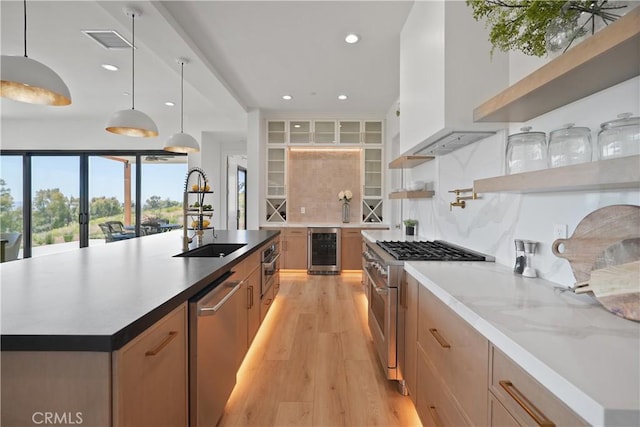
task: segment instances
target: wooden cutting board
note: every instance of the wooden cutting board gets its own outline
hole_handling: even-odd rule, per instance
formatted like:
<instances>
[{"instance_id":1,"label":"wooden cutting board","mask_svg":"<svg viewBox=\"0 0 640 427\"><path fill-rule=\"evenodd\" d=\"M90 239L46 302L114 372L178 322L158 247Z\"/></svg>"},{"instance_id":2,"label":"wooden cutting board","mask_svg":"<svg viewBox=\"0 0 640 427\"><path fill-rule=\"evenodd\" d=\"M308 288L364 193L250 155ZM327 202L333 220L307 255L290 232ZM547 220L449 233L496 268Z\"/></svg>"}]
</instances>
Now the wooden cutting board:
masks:
<instances>
[{"instance_id":1,"label":"wooden cutting board","mask_svg":"<svg viewBox=\"0 0 640 427\"><path fill-rule=\"evenodd\" d=\"M631 320L640 321L640 260L635 262L612 266L592 271L590 279L586 282L578 283L574 289L574 293L579 293L592 292L596 299L609 311L617 315Z\"/></svg>"},{"instance_id":2,"label":"wooden cutting board","mask_svg":"<svg viewBox=\"0 0 640 427\"><path fill-rule=\"evenodd\" d=\"M576 280L580 282L588 280L599 255L609 247L624 240L640 238L640 206L632 205L613 205L593 211L581 220L571 237L567 239L557 239L552 246L552 250L555 255L569 261ZM617 264L614 260L613 264Z\"/></svg>"}]
</instances>

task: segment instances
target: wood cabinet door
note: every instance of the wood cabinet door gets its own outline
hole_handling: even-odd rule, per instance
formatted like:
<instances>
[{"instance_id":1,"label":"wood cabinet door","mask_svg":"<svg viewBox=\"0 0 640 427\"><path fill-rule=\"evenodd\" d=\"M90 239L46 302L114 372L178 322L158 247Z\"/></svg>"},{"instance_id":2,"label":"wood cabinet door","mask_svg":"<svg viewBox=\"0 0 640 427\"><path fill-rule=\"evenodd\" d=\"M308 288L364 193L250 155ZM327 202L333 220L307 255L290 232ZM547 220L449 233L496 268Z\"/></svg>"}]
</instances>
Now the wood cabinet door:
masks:
<instances>
[{"instance_id":1,"label":"wood cabinet door","mask_svg":"<svg viewBox=\"0 0 640 427\"><path fill-rule=\"evenodd\" d=\"M492 393L489 393L489 425L492 427L520 427L520 424L515 420L498 400L494 397Z\"/></svg>"},{"instance_id":2,"label":"wood cabinet door","mask_svg":"<svg viewBox=\"0 0 640 427\"><path fill-rule=\"evenodd\" d=\"M134 427L168 425L182 426L188 424L187 397L187 355L188 351L187 326L187 303L182 305L113 354L113 385L114 425Z\"/></svg>"},{"instance_id":3,"label":"wood cabinet door","mask_svg":"<svg viewBox=\"0 0 640 427\"><path fill-rule=\"evenodd\" d=\"M284 269L307 269L307 228L294 228L285 230L285 246L284 250L286 254L284 261Z\"/></svg>"},{"instance_id":4,"label":"wood cabinet door","mask_svg":"<svg viewBox=\"0 0 640 427\"><path fill-rule=\"evenodd\" d=\"M404 289L401 298L405 303L405 361L403 373L411 400L416 404L417 381L416 376L417 351L418 329L418 290L419 284L415 278L406 273L406 279L403 284Z\"/></svg>"},{"instance_id":5,"label":"wood cabinet door","mask_svg":"<svg viewBox=\"0 0 640 427\"><path fill-rule=\"evenodd\" d=\"M362 267L362 242L361 229L357 228L343 228L341 231L341 270L360 270Z\"/></svg>"},{"instance_id":6,"label":"wood cabinet door","mask_svg":"<svg viewBox=\"0 0 640 427\"><path fill-rule=\"evenodd\" d=\"M261 284L261 270L259 265L250 275L247 280L247 328L248 346L250 346L259 328L261 322L260 311L260 306L261 302L260 298Z\"/></svg>"}]
</instances>

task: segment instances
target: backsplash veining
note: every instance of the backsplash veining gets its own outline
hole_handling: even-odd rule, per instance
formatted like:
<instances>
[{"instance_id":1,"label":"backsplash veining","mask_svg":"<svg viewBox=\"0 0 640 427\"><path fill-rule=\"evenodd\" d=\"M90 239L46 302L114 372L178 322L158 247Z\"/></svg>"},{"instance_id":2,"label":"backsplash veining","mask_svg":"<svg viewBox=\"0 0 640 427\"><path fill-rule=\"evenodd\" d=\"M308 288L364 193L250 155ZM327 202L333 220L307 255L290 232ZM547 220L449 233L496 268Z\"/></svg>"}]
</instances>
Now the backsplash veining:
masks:
<instances>
[{"instance_id":1,"label":"backsplash veining","mask_svg":"<svg viewBox=\"0 0 640 427\"><path fill-rule=\"evenodd\" d=\"M288 216L287 221L293 223L340 223L342 219L342 204L338 199L338 193L342 190L351 190L353 194L350 210L351 222L359 222L361 192L360 151L343 151L339 152L323 151L290 151L288 162ZM300 213L303 206L306 213Z\"/></svg>"},{"instance_id":2,"label":"backsplash veining","mask_svg":"<svg viewBox=\"0 0 640 427\"><path fill-rule=\"evenodd\" d=\"M567 224L569 237L583 218L596 209L616 204L640 204L640 192L636 190L602 191L583 191L548 193L516 194L505 193L479 194L480 199L468 201L465 209L455 208L451 211L448 204L455 198L448 190L471 187L474 179L504 175L504 154L507 135L518 131L521 124L513 124L508 132L504 131L484 140L414 168L409 173L409 179L418 179L434 183L435 194L434 199L404 202L404 218L418 218L420 236L430 239L442 239L495 256L498 263L512 267L515 257L514 238L540 241L534 263L539 275L548 280L566 286L572 286L575 281L569 262L552 254L551 247L554 239L553 230L554 224ZM640 78L634 78L603 93L599 93L530 121L526 124L547 133L561 127L564 123L575 120L577 125L588 126L596 134L600 124L620 112L630 111L637 115L640 107L637 95L640 88Z\"/></svg>"}]
</instances>

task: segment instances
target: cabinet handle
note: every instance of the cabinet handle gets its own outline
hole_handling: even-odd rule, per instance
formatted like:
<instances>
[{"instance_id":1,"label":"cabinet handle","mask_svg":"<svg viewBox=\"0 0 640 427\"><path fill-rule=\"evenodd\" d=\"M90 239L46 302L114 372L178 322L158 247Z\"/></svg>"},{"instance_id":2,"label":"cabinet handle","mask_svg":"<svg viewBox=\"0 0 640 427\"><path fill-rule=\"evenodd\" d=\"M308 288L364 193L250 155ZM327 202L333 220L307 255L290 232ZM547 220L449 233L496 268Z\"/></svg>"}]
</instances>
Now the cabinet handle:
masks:
<instances>
[{"instance_id":1,"label":"cabinet handle","mask_svg":"<svg viewBox=\"0 0 640 427\"><path fill-rule=\"evenodd\" d=\"M273 300L274 299L270 298L265 302L265 306L269 306Z\"/></svg>"},{"instance_id":2,"label":"cabinet handle","mask_svg":"<svg viewBox=\"0 0 640 427\"><path fill-rule=\"evenodd\" d=\"M253 305L253 287L254 286L250 285L247 287L248 297L248 305L247 309L251 309Z\"/></svg>"},{"instance_id":3,"label":"cabinet handle","mask_svg":"<svg viewBox=\"0 0 640 427\"><path fill-rule=\"evenodd\" d=\"M430 332L442 348L451 348L451 345L447 343L447 342L440 334L437 329L433 328L432 328L428 330L430 331Z\"/></svg>"},{"instance_id":4,"label":"cabinet handle","mask_svg":"<svg viewBox=\"0 0 640 427\"><path fill-rule=\"evenodd\" d=\"M499 384L520 407L535 421L538 426L545 427L555 427L555 424L550 420L532 403L509 381L505 380L500 380Z\"/></svg>"},{"instance_id":5,"label":"cabinet handle","mask_svg":"<svg viewBox=\"0 0 640 427\"><path fill-rule=\"evenodd\" d=\"M442 426L442 423L437 413L436 408L435 406L429 406L428 409L431 416L433 420L436 427Z\"/></svg>"},{"instance_id":6,"label":"cabinet handle","mask_svg":"<svg viewBox=\"0 0 640 427\"><path fill-rule=\"evenodd\" d=\"M177 337L178 333L177 331L170 331L168 337L155 348L151 350L148 350L145 354L145 356L154 356L158 354L163 349L174 339Z\"/></svg>"}]
</instances>

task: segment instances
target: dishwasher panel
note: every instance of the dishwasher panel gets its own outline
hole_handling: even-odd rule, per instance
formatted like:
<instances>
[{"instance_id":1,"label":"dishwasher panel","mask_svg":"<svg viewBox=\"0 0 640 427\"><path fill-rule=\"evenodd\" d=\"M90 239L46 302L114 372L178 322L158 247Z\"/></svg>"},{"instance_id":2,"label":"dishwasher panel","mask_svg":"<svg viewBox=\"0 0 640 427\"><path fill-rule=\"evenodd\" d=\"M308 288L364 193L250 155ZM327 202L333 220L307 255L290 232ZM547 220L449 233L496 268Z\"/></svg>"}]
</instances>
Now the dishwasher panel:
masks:
<instances>
[{"instance_id":1,"label":"dishwasher panel","mask_svg":"<svg viewBox=\"0 0 640 427\"><path fill-rule=\"evenodd\" d=\"M189 305L190 337L190 426L196 427L215 426L222 415L224 407L235 385L239 356L246 345L246 337L238 334L236 328L238 310L246 309L246 294L239 291L244 283L235 279L232 274L210 286L210 291L191 301Z\"/></svg>"}]
</instances>

